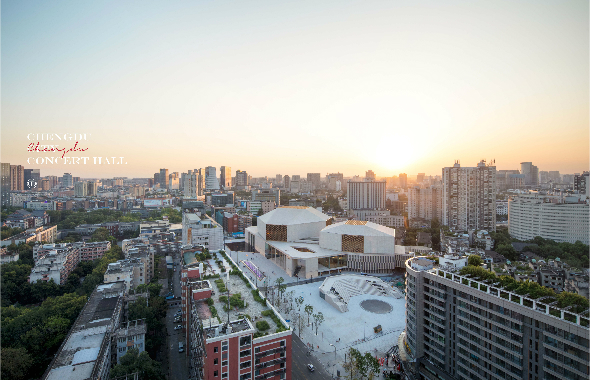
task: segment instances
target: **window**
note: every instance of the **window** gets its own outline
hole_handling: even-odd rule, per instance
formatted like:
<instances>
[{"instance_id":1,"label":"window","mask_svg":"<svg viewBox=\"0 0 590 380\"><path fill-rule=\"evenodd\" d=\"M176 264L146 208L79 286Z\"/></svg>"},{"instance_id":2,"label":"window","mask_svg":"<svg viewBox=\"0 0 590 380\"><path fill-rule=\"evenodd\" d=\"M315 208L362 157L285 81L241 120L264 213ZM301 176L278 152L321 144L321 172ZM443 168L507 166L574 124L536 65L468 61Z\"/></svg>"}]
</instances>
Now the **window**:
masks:
<instances>
[{"instance_id":1,"label":"window","mask_svg":"<svg viewBox=\"0 0 590 380\"><path fill-rule=\"evenodd\" d=\"M214 353L216 353L220 350L219 349L218 347L214 347Z\"/></svg>"},{"instance_id":2,"label":"window","mask_svg":"<svg viewBox=\"0 0 590 380\"><path fill-rule=\"evenodd\" d=\"M228 378L228 373L227 372L222 374L222 378Z\"/></svg>"},{"instance_id":3,"label":"window","mask_svg":"<svg viewBox=\"0 0 590 380\"><path fill-rule=\"evenodd\" d=\"M226 341L224 342L222 342L222 351L227 351L228 349L228 342Z\"/></svg>"},{"instance_id":4,"label":"window","mask_svg":"<svg viewBox=\"0 0 590 380\"><path fill-rule=\"evenodd\" d=\"M240 346L250 345L251 341L251 336L245 336L240 338Z\"/></svg>"},{"instance_id":5,"label":"window","mask_svg":"<svg viewBox=\"0 0 590 380\"><path fill-rule=\"evenodd\" d=\"M251 361L247 361L240 364L240 369L242 369L247 368L251 366Z\"/></svg>"},{"instance_id":6,"label":"window","mask_svg":"<svg viewBox=\"0 0 590 380\"><path fill-rule=\"evenodd\" d=\"M247 350L241 351L240 353L240 357L250 356L249 355L251 354L251 350L249 349Z\"/></svg>"},{"instance_id":7,"label":"window","mask_svg":"<svg viewBox=\"0 0 590 380\"><path fill-rule=\"evenodd\" d=\"M281 348L283 346L285 346L285 341L281 341L280 344Z\"/></svg>"},{"instance_id":8,"label":"window","mask_svg":"<svg viewBox=\"0 0 590 380\"><path fill-rule=\"evenodd\" d=\"M218 372L216 369L214 372L214 376L217 377L218 377Z\"/></svg>"},{"instance_id":9,"label":"window","mask_svg":"<svg viewBox=\"0 0 590 380\"><path fill-rule=\"evenodd\" d=\"M256 347L255 349L255 353L259 353L260 351L260 347Z\"/></svg>"},{"instance_id":10,"label":"window","mask_svg":"<svg viewBox=\"0 0 590 380\"><path fill-rule=\"evenodd\" d=\"M214 361L214 365L217 365L218 363L218 358L215 358Z\"/></svg>"}]
</instances>

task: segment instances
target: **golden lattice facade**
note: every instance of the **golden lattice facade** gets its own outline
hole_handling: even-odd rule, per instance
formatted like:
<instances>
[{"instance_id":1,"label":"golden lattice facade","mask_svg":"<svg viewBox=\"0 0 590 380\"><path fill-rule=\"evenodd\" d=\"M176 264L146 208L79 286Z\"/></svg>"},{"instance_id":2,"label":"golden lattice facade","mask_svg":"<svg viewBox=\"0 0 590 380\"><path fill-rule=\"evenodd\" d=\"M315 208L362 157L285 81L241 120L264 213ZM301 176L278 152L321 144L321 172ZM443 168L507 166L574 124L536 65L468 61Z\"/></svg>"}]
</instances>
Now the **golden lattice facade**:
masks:
<instances>
[{"instance_id":1,"label":"golden lattice facade","mask_svg":"<svg viewBox=\"0 0 590 380\"><path fill-rule=\"evenodd\" d=\"M347 220L345 224L350 225L366 225L367 223L367 221L349 220Z\"/></svg>"},{"instance_id":2,"label":"golden lattice facade","mask_svg":"<svg viewBox=\"0 0 590 380\"><path fill-rule=\"evenodd\" d=\"M348 235L344 234L342 237L342 251L360 253L364 253L364 236L360 235Z\"/></svg>"},{"instance_id":3,"label":"golden lattice facade","mask_svg":"<svg viewBox=\"0 0 590 380\"><path fill-rule=\"evenodd\" d=\"M266 224L266 240L275 241L281 241L286 242L287 240L287 226L285 225L278 225Z\"/></svg>"}]
</instances>

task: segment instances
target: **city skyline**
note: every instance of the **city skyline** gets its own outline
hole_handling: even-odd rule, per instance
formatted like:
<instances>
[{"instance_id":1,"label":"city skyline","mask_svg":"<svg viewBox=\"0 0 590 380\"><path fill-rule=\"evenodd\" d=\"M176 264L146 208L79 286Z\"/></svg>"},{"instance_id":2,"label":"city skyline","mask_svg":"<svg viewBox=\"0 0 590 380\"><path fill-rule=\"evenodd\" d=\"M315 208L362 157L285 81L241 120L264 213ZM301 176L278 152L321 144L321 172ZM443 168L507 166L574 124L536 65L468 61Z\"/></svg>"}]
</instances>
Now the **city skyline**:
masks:
<instances>
[{"instance_id":1,"label":"city skyline","mask_svg":"<svg viewBox=\"0 0 590 380\"><path fill-rule=\"evenodd\" d=\"M556 170L570 174L588 170L589 135L588 56L588 2L529 2L428 3L424 6L382 2L302 4L252 3L148 3L139 7L129 3L107 3L42 2L33 4L3 2L2 17L2 161L41 170L42 175L61 175L67 171L82 177L151 177L159 167L181 172L197 167L228 165L234 171L245 170L253 177L312 172L362 175L369 168L382 178L409 172L440 176L442 168L460 159L462 166L473 166L482 159L495 159L498 170L519 168L522 161L531 161L543 171ZM125 165L61 165L27 164L29 133L81 133L90 136L78 146L89 151L68 153L72 157L124 157ZM73 142L59 144L63 148L73 148Z\"/></svg>"}]
</instances>

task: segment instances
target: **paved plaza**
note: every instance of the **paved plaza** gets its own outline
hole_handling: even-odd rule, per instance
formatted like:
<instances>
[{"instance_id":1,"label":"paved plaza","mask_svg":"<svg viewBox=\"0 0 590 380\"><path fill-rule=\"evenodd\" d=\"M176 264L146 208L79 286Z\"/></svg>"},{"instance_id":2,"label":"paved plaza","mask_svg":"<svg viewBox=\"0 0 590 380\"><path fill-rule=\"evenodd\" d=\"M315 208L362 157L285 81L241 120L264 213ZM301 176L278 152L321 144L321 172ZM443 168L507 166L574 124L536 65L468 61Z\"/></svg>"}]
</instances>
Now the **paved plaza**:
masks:
<instances>
[{"instance_id":1,"label":"paved plaza","mask_svg":"<svg viewBox=\"0 0 590 380\"><path fill-rule=\"evenodd\" d=\"M351 298L348 305L350 311L342 313L320 298L318 289L322 282L289 287L287 292L294 291L294 297L302 296L304 300L301 312L294 310L290 313L286 313L285 318L291 320L291 324L295 329L295 333L299 335L298 327L293 322L296 314L300 313L307 317L302 309L308 304L314 307L314 314L321 311L325 319L324 323L319 326L317 336L314 328L306 326L301 330L301 339L309 347L313 347L313 353L326 367L331 373L339 369L343 375L344 354L352 347L358 350L363 354L369 352L378 357L384 357L385 353L394 345L397 345L398 337L405 327L405 299L372 295L362 295ZM380 313L364 310L360 304L365 301L380 305L375 309L382 312ZM383 332L375 333L373 328L380 324ZM334 353L334 347L329 344L336 345L336 360ZM391 312L383 312L390 308Z\"/></svg>"}]
</instances>

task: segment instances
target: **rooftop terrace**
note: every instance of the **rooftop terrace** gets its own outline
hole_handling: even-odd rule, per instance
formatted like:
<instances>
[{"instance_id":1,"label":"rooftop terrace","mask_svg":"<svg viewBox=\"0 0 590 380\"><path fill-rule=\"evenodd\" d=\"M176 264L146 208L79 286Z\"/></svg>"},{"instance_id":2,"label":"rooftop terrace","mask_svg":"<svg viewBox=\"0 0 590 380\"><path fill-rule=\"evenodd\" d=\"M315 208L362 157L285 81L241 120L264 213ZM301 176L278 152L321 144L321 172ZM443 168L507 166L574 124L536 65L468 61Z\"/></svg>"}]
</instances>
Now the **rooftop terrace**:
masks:
<instances>
[{"instance_id":1,"label":"rooftop terrace","mask_svg":"<svg viewBox=\"0 0 590 380\"><path fill-rule=\"evenodd\" d=\"M480 267L465 267L459 270L449 267L436 267L424 270L435 275L470 287L481 291L485 293L546 314L550 316L588 329L590 309L588 307L588 300L578 295L569 296L562 293L558 295L551 289L539 285L533 282L517 281L507 276L498 277L493 273Z\"/></svg>"}]
</instances>

